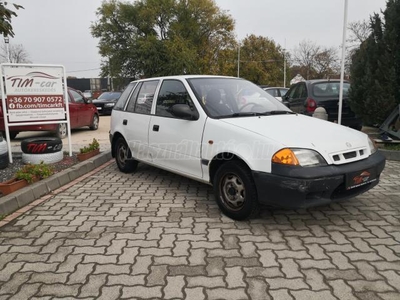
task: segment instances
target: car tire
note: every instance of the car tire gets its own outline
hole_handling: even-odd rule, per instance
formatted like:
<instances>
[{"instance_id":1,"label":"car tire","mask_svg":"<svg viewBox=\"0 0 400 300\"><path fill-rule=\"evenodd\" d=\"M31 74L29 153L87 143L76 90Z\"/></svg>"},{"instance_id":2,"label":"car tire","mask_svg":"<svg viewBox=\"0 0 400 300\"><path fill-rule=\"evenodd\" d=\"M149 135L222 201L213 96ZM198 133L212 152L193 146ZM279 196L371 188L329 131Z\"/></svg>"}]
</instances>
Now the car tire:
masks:
<instances>
[{"instance_id":1,"label":"car tire","mask_svg":"<svg viewBox=\"0 0 400 300\"><path fill-rule=\"evenodd\" d=\"M114 146L115 152L115 157L117 165L120 171L124 172L125 173L129 173L134 172L137 168L138 164L137 160L133 159L132 154L124 138L123 137L119 137L116 142Z\"/></svg>"},{"instance_id":2,"label":"car tire","mask_svg":"<svg viewBox=\"0 0 400 300\"><path fill-rule=\"evenodd\" d=\"M236 161L229 161L221 165L215 174L213 183L216 200L219 207L224 214L234 220L243 220L255 216L258 212L258 208L259 206L257 192L251 172L247 165L240 161L234 160Z\"/></svg>"},{"instance_id":3,"label":"car tire","mask_svg":"<svg viewBox=\"0 0 400 300\"><path fill-rule=\"evenodd\" d=\"M11 140L15 139L19 132L11 131L9 132L10 138ZM2 131L4 132L1 132L1 133L4 139L5 137L6 139L6 132Z\"/></svg>"},{"instance_id":4,"label":"car tire","mask_svg":"<svg viewBox=\"0 0 400 300\"><path fill-rule=\"evenodd\" d=\"M99 126L99 117L96 113L93 117L92 124L88 127L92 130L97 130Z\"/></svg>"},{"instance_id":5,"label":"car tire","mask_svg":"<svg viewBox=\"0 0 400 300\"><path fill-rule=\"evenodd\" d=\"M7 142L3 139L0 142L0 155L8 152Z\"/></svg>"},{"instance_id":6,"label":"car tire","mask_svg":"<svg viewBox=\"0 0 400 300\"><path fill-rule=\"evenodd\" d=\"M7 143L5 140L1 140L0 143L0 169L4 169L4 168L8 167L9 162L8 151Z\"/></svg>"},{"instance_id":7,"label":"car tire","mask_svg":"<svg viewBox=\"0 0 400 300\"><path fill-rule=\"evenodd\" d=\"M55 136L60 139L64 139L67 135L68 131L67 124L65 123L59 123L56 130Z\"/></svg>"},{"instance_id":8,"label":"car tire","mask_svg":"<svg viewBox=\"0 0 400 300\"><path fill-rule=\"evenodd\" d=\"M33 164L39 164L43 161L44 163L49 164L55 163L60 161L63 160L63 153L64 152L60 151L59 152L40 154L34 154L22 153L22 162L26 164L28 163Z\"/></svg>"},{"instance_id":9,"label":"car tire","mask_svg":"<svg viewBox=\"0 0 400 300\"><path fill-rule=\"evenodd\" d=\"M34 154L52 153L61 151L63 146L62 141L60 138L52 137L43 137L41 138L36 138L24 139L21 143L21 150L23 153Z\"/></svg>"},{"instance_id":10,"label":"car tire","mask_svg":"<svg viewBox=\"0 0 400 300\"><path fill-rule=\"evenodd\" d=\"M1 154L0 155L0 169L4 169L8 167L9 163L9 161L8 152Z\"/></svg>"}]
</instances>

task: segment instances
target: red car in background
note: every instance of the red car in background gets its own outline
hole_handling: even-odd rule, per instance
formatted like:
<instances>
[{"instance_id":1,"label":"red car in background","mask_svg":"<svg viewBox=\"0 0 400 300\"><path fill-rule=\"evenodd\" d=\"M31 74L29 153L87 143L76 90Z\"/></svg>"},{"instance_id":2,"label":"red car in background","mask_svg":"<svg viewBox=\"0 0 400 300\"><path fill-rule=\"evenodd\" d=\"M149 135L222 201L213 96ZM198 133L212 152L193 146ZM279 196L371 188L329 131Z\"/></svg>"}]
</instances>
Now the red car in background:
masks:
<instances>
[{"instance_id":1,"label":"red car in background","mask_svg":"<svg viewBox=\"0 0 400 300\"><path fill-rule=\"evenodd\" d=\"M71 129L87 126L92 130L97 130L99 125L99 115L96 107L91 100L86 99L81 93L71 88L68 88L68 96L70 120ZM10 134L10 138L14 139L19 132L28 131L52 131L58 138L65 138L67 135L67 123L62 123L60 124L36 124L20 126L13 126L9 127ZM0 130L4 137L5 135L5 128L2 104L0 100Z\"/></svg>"}]
</instances>

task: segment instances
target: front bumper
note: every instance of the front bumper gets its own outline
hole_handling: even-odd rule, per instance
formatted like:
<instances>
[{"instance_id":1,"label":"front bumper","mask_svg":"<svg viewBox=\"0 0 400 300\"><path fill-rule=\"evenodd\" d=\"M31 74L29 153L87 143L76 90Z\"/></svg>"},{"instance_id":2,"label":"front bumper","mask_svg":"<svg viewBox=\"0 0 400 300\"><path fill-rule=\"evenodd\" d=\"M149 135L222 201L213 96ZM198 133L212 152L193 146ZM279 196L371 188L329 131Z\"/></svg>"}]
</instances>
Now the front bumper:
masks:
<instances>
[{"instance_id":1,"label":"front bumper","mask_svg":"<svg viewBox=\"0 0 400 300\"><path fill-rule=\"evenodd\" d=\"M252 171L257 190L259 202L271 206L289 208L304 208L328 204L337 201L353 197L365 192L378 184L380 175L384 168L385 164L385 157L378 151L366 159L360 161L338 166L310 167L296 167L273 164L271 173ZM365 170L372 170L376 175L376 180L372 182L350 189L346 189L346 177L357 172L361 173Z\"/></svg>"}]
</instances>

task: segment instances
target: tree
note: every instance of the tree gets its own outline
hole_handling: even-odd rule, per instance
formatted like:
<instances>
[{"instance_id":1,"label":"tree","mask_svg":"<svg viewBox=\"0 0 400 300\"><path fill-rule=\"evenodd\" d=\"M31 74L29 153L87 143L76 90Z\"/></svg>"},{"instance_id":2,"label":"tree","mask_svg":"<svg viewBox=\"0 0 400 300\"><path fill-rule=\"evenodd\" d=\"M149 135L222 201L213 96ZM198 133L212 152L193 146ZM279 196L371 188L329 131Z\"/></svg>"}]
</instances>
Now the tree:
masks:
<instances>
[{"instance_id":1,"label":"tree","mask_svg":"<svg viewBox=\"0 0 400 300\"><path fill-rule=\"evenodd\" d=\"M128 3L112 0L103 2L101 6L97 11L98 21L91 26L92 36L100 39L99 46L100 53L104 59L102 66L102 76L112 73L116 77L147 77L180 74L187 74L220 73L223 68L220 62L220 58L225 56L229 57L229 50L233 49L235 42L233 33L234 25L233 19L223 11L218 8L213 0L145 0Z\"/></svg>"},{"instance_id":2,"label":"tree","mask_svg":"<svg viewBox=\"0 0 400 300\"><path fill-rule=\"evenodd\" d=\"M7 6L8 2L2 1L0 1L0 33L1 33L5 36L9 36L14 37L14 34L11 22L13 16L15 17L18 15L12 10L7 8ZM11 3L14 7L17 10L21 8L23 9L23 7L22 6L17 4Z\"/></svg>"},{"instance_id":3,"label":"tree","mask_svg":"<svg viewBox=\"0 0 400 300\"><path fill-rule=\"evenodd\" d=\"M2 62L19 63L32 63L29 59L29 55L25 49L24 48L22 44L16 44L18 45L10 44L9 45L9 49L7 49L7 45L4 43L1 47L0 57L0 61ZM8 58L7 56L8 53Z\"/></svg>"},{"instance_id":4,"label":"tree","mask_svg":"<svg viewBox=\"0 0 400 300\"><path fill-rule=\"evenodd\" d=\"M350 22L347 28L349 32L349 36L347 39L347 47L352 48L357 47L367 39L371 33L371 29L369 23L365 20L361 21Z\"/></svg>"},{"instance_id":5,"label":"tree","mask_svg":"<svg viewBox=\"0 0 400 300\"><path fill-rule=\"evenodd\" d=\"M362 117L365 124L370 125L381 124L400 101L400 0L388 0L386 10L383 12L384 22L379 14L375 14L371 17L370 24L371 32L369 36L354 53L352 57L351 73L352 83L349 96L352 109Z\"/></svg>"},{"instance_id":6,"label":"tree","mask_svg":"<svg viewBox=\"0 0 400 300\"><path fill-rule=\"evenodd\" d=\"M337 54L337 50L334 48L328 48L322 47L318 45L314 42L308 40L304 40L298 44L300 45L295 48L292 55L293 57L293 64L297 72L296 74L300 74L307 79L326 78L339 73L338 59ZM301 70L301 72L297 71Z\"/></svg>"},{"instance_id":7,"label":"tree","mask_svg":"<svg viewBox=\"0 0 400 300\"><path fill-rule=\"evenodd\" d=\"M345 72L349 75L352 61L351 59L357 49L359 49L361 44L368 38L371 33L371 29L369 23L365 20L360 21L350 22L347 27L348 33L349 31L349 36L346 41L346 47L345 68Z\"/></svg>"},{"instance_id":8,"label":"tree","mask_svg":"<svg viewBox=\"0 0 400 300\"><path fill-rule=\"evenodd\" d=\"M266 84L274 86L281 86L283 81L284 57L283 49L272 40L261 36L250 35L243 40L240 49L240 76L257 84Z\"/></svg>"}]
</instances>

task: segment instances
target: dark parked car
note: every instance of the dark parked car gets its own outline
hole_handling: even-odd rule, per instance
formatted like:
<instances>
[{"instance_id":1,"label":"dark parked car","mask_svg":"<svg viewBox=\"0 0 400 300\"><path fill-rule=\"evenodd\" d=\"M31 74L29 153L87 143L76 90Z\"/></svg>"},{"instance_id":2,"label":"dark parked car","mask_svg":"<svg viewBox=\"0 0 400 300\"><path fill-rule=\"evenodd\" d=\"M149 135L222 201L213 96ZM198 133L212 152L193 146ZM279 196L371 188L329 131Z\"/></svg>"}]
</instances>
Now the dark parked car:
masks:
<instances>
[{"instance_id":1,"label":"dark parked car","mask_svg":"<svg viewBox=\"0 0 400 300\"><path fill-rule=\"evenodd\" d=\"M68 89L70 122L71 129L87 126L92 130L97 130L99 125L99 116L96 107L92 103L92 101L85 98L82 93L69 87ZM67 134L67 123L61 123L59 124L36 124L20 126L15 126L9 127L11 140L15 138L19 132L28 131L53 131L58 138L65 138ZM2 108L0 99L0 131L5 137L5 127Z\"/></svg>"},{"instance_id":2,"label":"dark parked car","mask_svg":"<svg viewBox=\"0 0 400 300\"><path fill-rule=\"evenodd\" d=\"M98 111L102 114L106 114L110 115L115 104L121 95L121 92L103 92L97 99L93 100L94 105L96 106Z\"/></svg>"},{"instance_id":3,"label":"dark parked car","mask_svg":"<svg viewBox=\"0 0 400 300\"><path fill-rule=\"evenodd\" d=\"M338 122L338 117L340 82L339 80L309 80L297 83L292 86L283 98L283 103L295 112L312 116L312 115L317 107L323 107L326 111L328 115L328 120L334 122ZM362 121L351 109L348 103L348 93L350 86L349 82L345 81L343 85L342 121L341 124L361 131L362 125Z\"/></svg>"}]
</instances>

